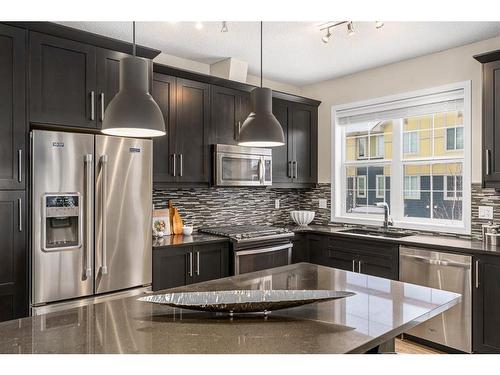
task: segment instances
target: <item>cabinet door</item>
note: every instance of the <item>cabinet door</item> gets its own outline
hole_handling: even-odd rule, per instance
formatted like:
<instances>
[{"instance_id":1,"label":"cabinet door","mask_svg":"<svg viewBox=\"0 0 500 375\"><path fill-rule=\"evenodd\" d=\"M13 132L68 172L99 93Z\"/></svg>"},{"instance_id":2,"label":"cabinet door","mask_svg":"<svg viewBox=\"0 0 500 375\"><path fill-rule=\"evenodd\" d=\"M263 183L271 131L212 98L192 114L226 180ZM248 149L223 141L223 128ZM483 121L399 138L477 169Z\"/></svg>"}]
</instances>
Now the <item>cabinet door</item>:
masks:
<instances>
[{"instance_id":1,"label":"cabinet door","mask_svg":"<svg viewBox=\"0 0 500 375\"><path fill-rule=\"evenodd\" d=\"M157 73L153 73L152 96L162 111L166 129L166 136L158 137L153 138L153 183L166 183L175 181L174 170L174 155L175 151L174 138L175 128L176 106L176 78L172 76Z\"/></svg>"},{"instance_id":2,"label":"cabinet door","mask_svg":"<svg viewBox=\"0 0 500 375\"><path fill-rule=\"evenodd\" d=\"M309 260L311 263L320 265L329 266L329 260L327 254L327 250L328 252L326 237L321 235L312 234L308 235L308 240Z\"/></svg>"},{"instance_id":3,"label":"cabinet door","mask_svg":"<svg viewBox=\"0 0 500 375\"><path fill-rule=\"evenodd\" d=\"M178 155L176 162L177 164L177 181L190 184L209 184L210 180L209 166L210 152L208 140L209 122L209 85L204 83L183 79L177 79L177 88L176 109L177 113L174 138L176 150Z\"/></svg>"},{"instance_id":4,"label":"cabinet door","mask_svg":"<svg viewBox=\"0 0 500 375\"><path fill-rule=\"evenodd\" d=\"M477 353L500 353L500 298L500 259L496 257L482 256L474 259L475 264L474 275L473 302L473 350Z\"/></svg>"},{"instance_id":5,"label":"cabinet door","mask_svg":"<svg viewBox=\"0 0 500 375\"><path fill-rule=\"evenodd\" d=\"M229 275L228 254L228 244L224 242L225 243L219 243L207 245L194 246L193 252L194 260L194 282L199 282L217 279L225 277Z\"/></svg>"},{"instance_id":6,"label":"cabinet door","mask_svg":"<svg viewBox=\"0 0 500 375\"><path fill-rule=\"evenodd\" d=\"M359 272L358 265L357 260L358 262L358 255L354 252L348 249L329 248L327 253L328 255L328 266L335 268L353 272Z\"/></svg>"},{"instance_id":7,"label":"cabinet door","mask_svg":"<svg viewBox=\"0 0 500 375\"><path fill-rule=\"evenodd\" d=\"M295 234L295 235L292 241L293 242L292 255L292 263L309 262L309 242L308 238L306 234Z\"/></svg>"},{"instance_id":8,"label":"cabinet door","mask_svg":"<svg viewBox=\"0 0 500 375\"><path fill-rule=\"evenodd\" d=\"M500 61L495 61L483 65L483 161L483 180L486 187L500 187Z\"/></svg>"},{"instance_id":9,"label":"cabinet door","mask_svg":"<svg viewBox=\"0 0 500 375\"><path fill-rule=\"evenodd\" d=\"M212 85L211 88L211 115L212 135L209 143L218 144L226 144L235 145L238 143L239 131L242 124L250 112L249 103L249 93L233 89Z\"/></svg>"},{"instance_id":10,"label":"cabinet door","mask_svg":"<svg viewBox=\"0 0 500 375\"><path fill-rule=\"evenodd\" d=\"M23 317L27 315L27 305L28 307L26 282L27 278L27 253L25 231L26 216L25 193L22 191L11 192L0 192L0 293L0 321L3 321Z\"/></svg>"},{"instance_id":11,"label":"cabinet door","mask_svg":"<svg viewBox=\"0 0 500 375\"><path fill-rule=\"evenodd\" d=\"M293 160L295 164L294 182L303 183L317 183L317 152L318 132L317 107L293 103L291 112L292 134Z\"/></svg>"},{"instance_id":12,"label":"cabinet door","mask_svg":"<svg viewBox=\"0 0 500 375\"><path fill-rule=\"evenodd\" d=\"M97 89L95 101L97 106L96 111L97 126L100 130L103 121L105 109L110 102L119 91L120 60L125 57L129 56L127 54L101 48L97 48L96 64L97 84Z\"/></svg>"},{"instance_id":13,"label":"cabinet door","mask_svg":"<svg viewBox=\"0 0 500 375\"><path fill-rule=\"evenodd\" d=\"M191 279L189 275L190 265L191 267L190 261L191 247L165 247L167 248L153 249L153 275L152 288L154 291L187 285Z\"/></svg>"},{"instance_id":14,"label":"cabinet door","mask_svg":"<svg viewBox=\"0 0 500 375\"><path fill-rule=\"evenodd\" d=\"M26 39L24 30L0 24L0 141L0 189L25 189L25 144L26 130L25 107L25 43Z\"/></svg>"},{"instance_id":15,"label":"cabinet door","mask_svg":"<svg viewBox=\"0 0 500 375\"><path fill-rule=\"evenodd\" d=\"M274 147L272 150L272 164L273 162L272 175L273 183L289 183L293 182L292 175L292 165L291 165L293 157L292 150L291 133L289 130L291 122L289 117L291 104L283 100L273 98L273 113L282 126L286 143L284 146Z\"/></svg>"},{"instance_id":16,"label":"cabinet door","mask_svg":"<svg viewBox=\"0 0 500 375\"><path fill-rule=\"evenodd\" d=\"M96 48L86 44L34 32L30 32L30 121L33 122L82 127L96 128L97 124L96 102L97 98L96 87Z\"/></svg>"},{"instance_id":17,"label":"cabinet door","mask_svg":"<svg viewBox=\"0 0 500 375\"><path fill-rule=\"evenodd\" d=\"M378 256L374 255L370 256L366 255L359 255L359 266L360 270L357 270L364 274L395 280L399 280L399 266L398 262L393 260L390 256Z\"/></svg>"}]
</instances>

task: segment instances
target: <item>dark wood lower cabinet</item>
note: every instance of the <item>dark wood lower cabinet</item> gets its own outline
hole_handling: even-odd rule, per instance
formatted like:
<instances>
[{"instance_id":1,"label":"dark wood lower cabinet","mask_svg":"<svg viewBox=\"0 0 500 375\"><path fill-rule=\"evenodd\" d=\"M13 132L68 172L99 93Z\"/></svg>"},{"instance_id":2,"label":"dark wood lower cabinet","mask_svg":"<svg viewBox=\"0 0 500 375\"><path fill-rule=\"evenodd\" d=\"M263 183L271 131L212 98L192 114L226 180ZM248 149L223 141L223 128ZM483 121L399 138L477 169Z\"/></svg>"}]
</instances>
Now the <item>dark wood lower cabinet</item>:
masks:
<instances>
[{"instance_id":1,"label":"dark wood lower cabinet","mask_svg":"<svg viewBox=\"0 0 500 375\"><path fill-rule=\"evenodd\" d=\"M28 303L26 282L27 278L27 246L25 232L26 214L25 195L25 191L0 191L0 306L0 321L10 320L26 316Z\"/></svg>"},{"instance_id":2,"label":"dark wood lower cabinet","mask_svg":"<svg viewBox=\"0 0 500 375\"><path fill-rule=\"evenodd\" d=\"M327 254L327 237L324 235L313 234L309 234L308 237L309 255L309 259L310 263L327 266L331 266L328 259Z\"/></svg>"},{"instance_id":3,"label":"dark wood lower cabinet","mask_svg":"<svg viewBox=\"0 0 500 375\"><path fill-rule=\"evenodd\" d=\"M309 253L309 242L308 238L306 234L295 234L293 239L292 258L292 263L307 262L310 260Z\"/></svg>"},{"instance_id":4,"label":"dark wood lower cabinet","mask_svg":"<svg viewBox=\"0 0 500 375\"><path fill-rule=\"evenodd\" d=\"M482 256L474 258L473 297L473 330L473 351L477 353L500 353L500 258L495 256Z\"/></svg>"},{"instance_id":5,"label":"dark wood lower cabinet","mask_svg":"<svg viewBox=\"0 0 500 375\"><path fill-rule=\"evenodd\" d=\"M166 247L153 250L153 291L161 290L224 277L229 276L229 251L227 242L219 242L211 244L192 246Z\"/></svg>"}]
</instances>

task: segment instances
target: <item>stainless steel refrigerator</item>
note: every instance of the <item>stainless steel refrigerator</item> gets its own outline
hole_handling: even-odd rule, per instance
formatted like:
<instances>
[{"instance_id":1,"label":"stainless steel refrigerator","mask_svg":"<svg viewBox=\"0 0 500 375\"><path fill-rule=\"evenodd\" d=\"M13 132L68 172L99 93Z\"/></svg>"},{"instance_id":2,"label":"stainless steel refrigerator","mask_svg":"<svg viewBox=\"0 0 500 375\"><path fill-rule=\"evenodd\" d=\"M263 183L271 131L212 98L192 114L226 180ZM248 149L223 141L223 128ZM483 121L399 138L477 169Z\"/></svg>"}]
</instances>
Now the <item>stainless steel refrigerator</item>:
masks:
<instances>
[{"instance_id":1,"label":"stainless steel refrigerator","mask_svg":"<svg viewBox=\"0 0 500 375\"><path fill-rule=\"evenodd\" d=\"M152 280L152 244L151 231L152 209L152 140L146 140L87 134L34 130L32 136L32 251L31 303L33 307L53 302L69 300L149 285Z\"/></svg>"}]
</instances>

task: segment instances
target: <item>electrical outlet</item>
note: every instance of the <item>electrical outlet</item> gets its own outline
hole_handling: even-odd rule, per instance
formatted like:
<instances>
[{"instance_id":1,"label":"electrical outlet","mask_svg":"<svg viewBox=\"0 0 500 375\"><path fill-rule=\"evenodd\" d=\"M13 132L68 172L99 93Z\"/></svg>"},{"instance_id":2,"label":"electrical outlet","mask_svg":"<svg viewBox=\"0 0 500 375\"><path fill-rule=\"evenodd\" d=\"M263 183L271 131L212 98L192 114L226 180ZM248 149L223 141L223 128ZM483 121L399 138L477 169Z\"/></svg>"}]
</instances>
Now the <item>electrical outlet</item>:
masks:
<instances>
[{"instance_id":1,"label":"electrical outlet","mask_svg":"<svg viewBox=\"0 0 500 375\"><path fill-rule=\"evenodd\" d=\"M485 219L492 220L493 218L493 207L491 206L479 206L478 209L478 215L480 219Z\"/></svg>"},{"instance_id":2,"label":"electrical outlet","mask_svg":"<svg viewBox=\"0 0 500 375\"><path fill-rule=\"evenodd\" d=\"M321 198L317 201L319 201L319 208L321 208L326 209L327 207L327 199L321 199Z\"/></svg>"},{"instance_id":3,"label":"electrical outlet","mask_svg":"<svg viewBox=\"0 0 500 375\"><path fill-rule=\"evenodd\" d=\"M280 199L275 199L275 209L279 209L280 207Z\"/></svg>"}]
</instances>

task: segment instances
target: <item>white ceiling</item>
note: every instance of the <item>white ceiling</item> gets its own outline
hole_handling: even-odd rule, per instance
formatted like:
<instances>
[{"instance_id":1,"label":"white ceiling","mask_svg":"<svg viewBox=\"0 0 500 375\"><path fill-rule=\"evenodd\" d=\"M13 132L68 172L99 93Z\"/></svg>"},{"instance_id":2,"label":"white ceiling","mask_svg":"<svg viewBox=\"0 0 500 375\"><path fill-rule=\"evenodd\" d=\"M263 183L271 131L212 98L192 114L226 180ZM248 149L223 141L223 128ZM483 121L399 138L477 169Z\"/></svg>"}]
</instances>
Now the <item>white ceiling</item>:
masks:
<instances>
[{"instance_id":1,"label":"white ceiling","mask_svg":"<svg viewBox=\"0 0 500 375\"><path fill-rule=\"evenodd\" d=\"M382 29L377 30L372 22L354 22L356 34L349 37L343 27L334 30L330 43L326 44L321 41L323 34L317 26L323 22L264 22L264 77L281 82L301 86L353 73L364 70L466 44L500 35L500 22L386 22ZM259 75L259 22L228 22L229 33L220 33L221 22L204 22L201 30L197 29L194 22L136 22L137 43L158 49L168 54L209 64L230 57L247 61L249 65L249 74ZM131 22L60 22L61 24L131 42Z\"/></svg>"}]
</instances>

